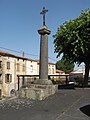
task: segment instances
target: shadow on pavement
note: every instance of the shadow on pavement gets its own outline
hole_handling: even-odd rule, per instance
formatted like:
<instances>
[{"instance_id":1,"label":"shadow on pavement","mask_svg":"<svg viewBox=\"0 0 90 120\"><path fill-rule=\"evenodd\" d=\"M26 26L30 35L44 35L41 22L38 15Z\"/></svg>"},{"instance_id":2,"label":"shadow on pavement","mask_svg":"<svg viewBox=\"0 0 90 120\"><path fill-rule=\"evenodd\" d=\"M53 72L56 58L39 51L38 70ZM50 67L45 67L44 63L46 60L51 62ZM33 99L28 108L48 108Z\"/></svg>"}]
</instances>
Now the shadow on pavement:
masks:
<instances>
[{"instance_id":1,"label":"shadow on pavement","mask_svg":"<svg viewBox=\"0 0 90 120\"><path fill-rule=\"evenodd\" d=\"M81 113L82 112L88 116L90 117L90 105L87 105L80 108Z\"/></svg>"},{"instance_id":2,"label":"shadow on pavement","mask_svg":"<svg viewBox=\"0 0 90 120\"><path fill-rule=\"evenodd\" d=\"M58 85L58 89L75 89L74 86L74 84L69 84L65 85Z\"/></svg>"}]
</instances>

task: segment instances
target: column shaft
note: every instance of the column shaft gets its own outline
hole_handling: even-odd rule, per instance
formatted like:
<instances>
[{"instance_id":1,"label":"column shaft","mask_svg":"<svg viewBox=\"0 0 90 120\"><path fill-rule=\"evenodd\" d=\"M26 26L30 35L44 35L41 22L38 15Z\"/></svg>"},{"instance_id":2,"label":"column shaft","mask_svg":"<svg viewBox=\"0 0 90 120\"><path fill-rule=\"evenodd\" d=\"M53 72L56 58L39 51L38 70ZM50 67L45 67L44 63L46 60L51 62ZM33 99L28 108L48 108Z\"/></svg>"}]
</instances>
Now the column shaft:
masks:
<instances>
[{"instance_id":1,"label":"column shaft","mask_svg":"<svg viewBox=\"0 0 90 120\"><path fill-rule=\"evenodd\" d=\"M42 35L41 34L40 45L40 63L39 70L40 68L39 73L39 79L46 80L44 79L48 79L48 35L46 34Z\"/></svg>"}]
</instances>

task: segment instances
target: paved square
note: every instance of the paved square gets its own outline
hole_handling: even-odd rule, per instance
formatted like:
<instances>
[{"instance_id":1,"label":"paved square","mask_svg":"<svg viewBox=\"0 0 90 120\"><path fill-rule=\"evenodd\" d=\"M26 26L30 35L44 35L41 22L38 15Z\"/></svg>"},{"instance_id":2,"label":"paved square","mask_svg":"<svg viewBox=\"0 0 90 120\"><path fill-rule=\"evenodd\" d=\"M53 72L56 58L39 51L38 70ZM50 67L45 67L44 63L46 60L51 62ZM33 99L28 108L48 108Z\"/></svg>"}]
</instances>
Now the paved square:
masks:
<instances>
[{"instance_id":1,"label":"paved square","mask_svg":"<svg viewBox=\"0 0 90 120\"><path fill-rule=\"evenodd\" d=\"M90 120L90 89L77 89L75 90L59 90L56 94L49 97L42 101L37 101L26 99L14 99L2 102L0 102L0 120ZM85 106L88 107L88 111L87 108L85 110Z\"/></svg>"}]
</instances>

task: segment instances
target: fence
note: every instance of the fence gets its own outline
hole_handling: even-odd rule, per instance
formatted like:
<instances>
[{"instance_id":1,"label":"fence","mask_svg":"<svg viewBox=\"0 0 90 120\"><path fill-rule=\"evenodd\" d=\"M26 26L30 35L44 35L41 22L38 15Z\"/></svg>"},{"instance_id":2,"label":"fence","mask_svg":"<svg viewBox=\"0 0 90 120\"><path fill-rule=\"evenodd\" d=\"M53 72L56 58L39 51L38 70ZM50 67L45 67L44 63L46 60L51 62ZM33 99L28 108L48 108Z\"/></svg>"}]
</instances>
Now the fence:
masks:
<instances>
[{"instance_id":1,"label":"fence","mask_svg":"<svg viewBox=\"0 0 90 120\"><path fill-rule=\"evenodd\" d=\"M36 79L39 79L39 75L17 75L18 81L18 90L22 87L29 87L30 84L33 84ZM54 85L55 84L68 84L69 74L64 74L66 75L48 75L48 79L51 79ZM21 82L21 80L22 80L22 81Z\"/></svg>"}]
</instances>

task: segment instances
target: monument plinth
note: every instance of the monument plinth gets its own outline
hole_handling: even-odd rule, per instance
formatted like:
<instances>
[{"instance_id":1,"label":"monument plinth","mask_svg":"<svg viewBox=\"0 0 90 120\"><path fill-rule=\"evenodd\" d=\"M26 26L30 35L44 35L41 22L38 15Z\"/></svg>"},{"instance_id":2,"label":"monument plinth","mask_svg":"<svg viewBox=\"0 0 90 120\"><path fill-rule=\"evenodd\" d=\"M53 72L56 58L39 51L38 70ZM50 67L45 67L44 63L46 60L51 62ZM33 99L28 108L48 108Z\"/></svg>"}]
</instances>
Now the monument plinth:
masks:
<instances>
[{"instance_id":1,"label":"monument plinth","mask_svg":"<svg viewBox=\"0 0 90 120\"><path fill-rule=\"evenodd\" d=\"M41 27L38 29L38 32L41 36L47 34L48 36L51 32L47 26L45 25Z\"/></svg>"}]
</instances>

